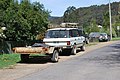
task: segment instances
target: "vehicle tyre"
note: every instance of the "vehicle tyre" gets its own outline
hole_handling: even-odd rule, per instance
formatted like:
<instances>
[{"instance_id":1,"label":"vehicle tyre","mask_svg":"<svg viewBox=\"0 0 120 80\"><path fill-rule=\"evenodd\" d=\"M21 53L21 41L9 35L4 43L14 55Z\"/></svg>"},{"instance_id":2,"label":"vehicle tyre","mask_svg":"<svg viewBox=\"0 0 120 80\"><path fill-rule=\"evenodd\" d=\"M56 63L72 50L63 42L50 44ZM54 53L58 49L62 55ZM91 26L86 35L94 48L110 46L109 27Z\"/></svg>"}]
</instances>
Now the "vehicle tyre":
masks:
<instances>
[{"instance_id":1,"label":"vehicle tyre","mask_svg":"<svg viewBox=\"0 0 120 80\"><path fill-rule=\"evenodd\" d=\"M86 44L89 44L89 39L86 39Z\"/></svg>"},{"instance_id":2,"label":"vehicle tyre","mask_svg":"<svg viewBox=\"0 0 120 80\"><path fill-rule=\"evenodd\" d=\"M99 40L99 42L102 42L102 40Z\"/></svg>"},{"instance_id":3,"label":"vehicle tyre","mask_svg":"<svg viewBox=\"0 0 120 80\"><path fill-rule=\"evenodd\" d=\"M80 47L81 51L85 51L85 45L84 45Z\"/></svg>"},{"instance_id":4,"label":"vehicle tyre","mask_svg":"<svg viewBox=\"0 0 120 80\"><path fill-rule=\"evenodd\" d=\"M71 51L71 54L74 55L76 55L77 51L76 45L75 47L74 45Z\"/></svg>"},{"instance_id":5,"label":"vehicle tyre","mask_svg":"<svg viewBox=\"0 0 120 80\"><path fill-rule=\"evenodd\" d=\"M59 52L56 50L55 49L52 55L51 61L54 62L58 62L59 58Z\"/></svg>"},{"instance_id":6,"label":"vehicle tyre","mask_svg":"<svg viewBox=\"0 0 120 80\"><path fill-rule=\"evenodd\" d=\"M21 54L20 58L21 56L21 61L23 62L27 62L29 58L29 54Z\"/></svg>"}]
</instances>

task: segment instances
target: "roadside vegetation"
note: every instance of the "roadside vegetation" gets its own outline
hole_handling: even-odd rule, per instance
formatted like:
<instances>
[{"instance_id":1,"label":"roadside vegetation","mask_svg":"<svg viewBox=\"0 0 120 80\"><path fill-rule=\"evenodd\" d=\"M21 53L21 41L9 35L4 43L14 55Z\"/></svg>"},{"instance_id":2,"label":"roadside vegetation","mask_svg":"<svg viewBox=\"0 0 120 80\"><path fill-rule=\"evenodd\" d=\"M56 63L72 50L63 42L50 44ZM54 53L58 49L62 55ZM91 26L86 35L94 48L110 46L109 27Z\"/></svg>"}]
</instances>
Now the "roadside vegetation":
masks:
<instances>
[{"instance_id":1,"label":"roadside vegetation","mask_svg":"<svg viewBox=\"0 0 120 80\"><path fill-rule=\"evenodd\" d=\"M21 61L20 56L20 54L0 54L0 69L7 68L11 69L14 68L14 64L15 65L19 62ZM29 56L43 56L43 57L47 55L41 54L33 54Z\"/></svg>"},{"instance_id":2,"label":"roadside vegetation","mask_svg":"<svg viewBox=\"0 0 120 80\"><path fill-rule=\"evenodd\" d=\"M20 61L20 57L19 54L1 54L0 57L0 69L5 68L12 68L11 65L15 65L16 63Z\"/></svg>"},{"instance_id":3,"label":"roadside vegetation","mask_svg":"<svg viewBox=\"0 0 120 80\"><path fill-rule=\"evenodd\" d=\"M112 41L120 40L120 37L116 37L118 38L113 38Z\"/></svg>"},{"instance_id":4,"label":"roadside vegetation","mask_svg":"<svg viewBox=\"0 0 120 80\"><path fill-rule=\"evenodd\" d=\"M21 2L18 2L18 0L2 0L0 2L0 28L2 27L6 27L7 30L4 33L6 37L5 41L6 40L9 41L13 41L30 40L35 40L37 35L40 34L44 33L44 31L46 31L48 23L49 23L48 19L49 15L49 11L44 8L44 5L39 3L40 2L35 2L31 3L30 0L19 0Z\"/></svg>"},{"instance_id":5,"label":"roadside vegetation","mask_svg":"<svg viewBox=\"0 0 120 80\"><path fill-rule=\"evenodd\" d=\"M91 42L88 44L86 44L86 48L88 46L97 45L99 43L97 42Z\"/></svg>"}]
</instances>

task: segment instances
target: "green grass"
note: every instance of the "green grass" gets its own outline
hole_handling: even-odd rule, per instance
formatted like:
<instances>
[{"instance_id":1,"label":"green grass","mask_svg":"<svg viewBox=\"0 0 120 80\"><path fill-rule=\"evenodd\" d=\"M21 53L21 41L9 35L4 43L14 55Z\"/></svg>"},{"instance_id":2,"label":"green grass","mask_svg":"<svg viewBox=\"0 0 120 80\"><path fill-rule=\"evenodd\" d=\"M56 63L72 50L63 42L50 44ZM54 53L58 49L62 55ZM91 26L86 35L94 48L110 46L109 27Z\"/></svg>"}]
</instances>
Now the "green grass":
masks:
<instances>
[{"instance_id":1,"label":"green grass","mask_svg":"<svg viewBox=\"0 0 120 80\"><path fill-rule=\"evenodd\" d=\"M97 45L99 43L97 42L91 42L88 44L85 45L88 46Z\"/></svg>"},{"instance_id":2,"label":"green grass","mask_svg":"<svg viewBox=\"0 0 120 80\"><path fill-rule=\"evenodd\" d=\"M116 37L118 38L113 38L112 41L120 40L120 37Z\"/></svg>"},{"instance_id":3,"label":"green grass","mask_svg":"<svg viewBox=\"0 0 120 80\"><path fill-rule=\"evenodd\" d=\"M12 66L10 65L15 65L16 63L20 61L20 59L19 54L1 54L0 57L0 69L5 68L10 68Z\"/></svg>"},{"instance_id":4,"label":"green grass","mask_svg":"<svg viewBox=\"0 0 120 80\"><path fill-rule=\"evenodd\" d=\"M11 69L15 67L13 66L18 63L16 62L18 62L22 59L20 59L20 54L0 54L0 69L7 68ZM32 54L29 56L47 56L44 54Z\"/></svg>"}]
</instances>

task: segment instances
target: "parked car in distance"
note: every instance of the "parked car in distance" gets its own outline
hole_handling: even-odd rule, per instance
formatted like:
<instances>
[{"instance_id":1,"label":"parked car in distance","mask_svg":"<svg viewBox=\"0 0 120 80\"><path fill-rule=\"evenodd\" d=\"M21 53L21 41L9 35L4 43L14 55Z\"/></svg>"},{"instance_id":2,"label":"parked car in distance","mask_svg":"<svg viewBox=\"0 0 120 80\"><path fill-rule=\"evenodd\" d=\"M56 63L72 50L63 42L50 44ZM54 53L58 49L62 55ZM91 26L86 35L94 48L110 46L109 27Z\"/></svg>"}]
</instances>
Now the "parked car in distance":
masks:
<instances>
[{"instance_id":1,"label":"parked car in distance","mask_svg":"<svg viewBox=\"0 0 120 80\"><path fill-rule=\"evenodd\" d=\"M109 41L110 39L110 37L106 34L108 33L100 33L99 40L99 42L105 41Z\"/></svg>"},{"instance_id":2,"label":"parked car in distance","mask_svg":"<svg viewBox=\"0 0 120 80\"><path fill-rule=\"evenodd\" d=\"M110 41L110 36L106 33L95 32L91 32L89 35L89 40L92 41L100 41L98 42L106 41Z\"/></svg>"},{"instance_id":3,"label":"parked car in distance","mask_svg":"<svg viewBox=\"0 0 120 80\"><path fill-rule=\"evenodd\" d=\"M91 32L89 35L89 39L91 42L95 41L99 41L100 32Z\"/></svg>"}]
</instances>

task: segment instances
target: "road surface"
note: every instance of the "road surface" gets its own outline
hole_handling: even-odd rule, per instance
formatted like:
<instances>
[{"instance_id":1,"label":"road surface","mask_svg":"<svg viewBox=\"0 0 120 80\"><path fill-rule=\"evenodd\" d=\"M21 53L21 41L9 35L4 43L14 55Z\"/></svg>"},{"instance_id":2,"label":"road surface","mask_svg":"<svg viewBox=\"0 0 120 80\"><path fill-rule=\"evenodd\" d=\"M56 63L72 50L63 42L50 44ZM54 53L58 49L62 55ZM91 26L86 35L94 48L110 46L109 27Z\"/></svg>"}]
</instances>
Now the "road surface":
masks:
<instances>
[{"instance_id":1,"label":"road surface","mask_svg":"<svg viewBox=\"0 0 120 80\"><path fill-rule=\"evenodd\" d=\"M35 72L20 78L16 79L17 80L120 80L120 40L119 42L112 44L108 46L97 49L93 51L90 51L89 54L83 54L82 56L78 56L62 62L57 63L46 68L41 70L38 70Z\"/></svg>"}]
</instances>

